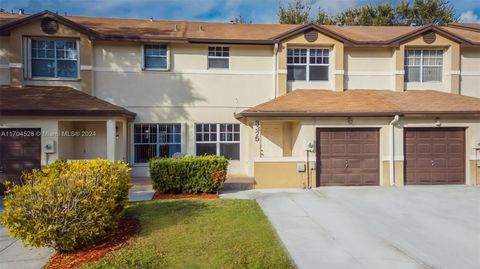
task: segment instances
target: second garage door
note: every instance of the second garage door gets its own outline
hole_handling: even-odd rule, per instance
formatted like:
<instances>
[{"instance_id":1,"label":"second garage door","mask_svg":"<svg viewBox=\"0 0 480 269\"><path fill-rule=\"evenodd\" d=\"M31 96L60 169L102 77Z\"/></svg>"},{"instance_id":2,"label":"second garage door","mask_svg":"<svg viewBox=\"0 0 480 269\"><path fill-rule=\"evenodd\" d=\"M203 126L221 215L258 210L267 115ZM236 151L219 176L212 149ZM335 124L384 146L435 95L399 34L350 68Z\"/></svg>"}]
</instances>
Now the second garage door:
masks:
<instances>
[{"instance_id":1,"label":"second garage door","mask_svg":"<svg viewBox=\"0 0 480 269\"><path fill-rule=\"evenodd\" d=\"M405 172L405 184L414 185L453 184L465 184L465 128L406 128L404 132Z\"/></svg>"},{"instance_id":2,"label":"second garage door","mask_svg":"<svg viewBox=\"0 0 480 269\"><path fill-rule=\"evenodd\" d=\"M379 185L379 130L376 128L317 128L317 186L348 186L375 185Z\"/></svg>"}]
</instances>

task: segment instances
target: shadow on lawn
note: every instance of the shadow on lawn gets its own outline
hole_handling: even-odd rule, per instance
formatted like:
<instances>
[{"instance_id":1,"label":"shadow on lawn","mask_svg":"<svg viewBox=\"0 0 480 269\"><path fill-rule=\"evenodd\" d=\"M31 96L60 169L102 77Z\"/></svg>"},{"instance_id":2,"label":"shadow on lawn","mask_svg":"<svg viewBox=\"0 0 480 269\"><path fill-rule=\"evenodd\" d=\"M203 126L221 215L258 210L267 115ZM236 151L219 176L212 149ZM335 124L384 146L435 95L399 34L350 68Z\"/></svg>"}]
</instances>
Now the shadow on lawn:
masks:
<instances>
[{"instance_id":1,"label":"shadow on lawn","mask_svg":"<svg viewBox=\"0 0 480 269\"><path fill-rule=\"evenodd\" d=\"M143 236L147 236L152 232L157 232L162 229L179 224L188 224L195 221L195 217L201 214L207 210L208 206L205 201L189 199L179 199L175 200L159 200L143 202L135 202L130 204L125 213L126 217L130 217L140 220L141 228L140 234Z\"/></svg>"}]
</instances>

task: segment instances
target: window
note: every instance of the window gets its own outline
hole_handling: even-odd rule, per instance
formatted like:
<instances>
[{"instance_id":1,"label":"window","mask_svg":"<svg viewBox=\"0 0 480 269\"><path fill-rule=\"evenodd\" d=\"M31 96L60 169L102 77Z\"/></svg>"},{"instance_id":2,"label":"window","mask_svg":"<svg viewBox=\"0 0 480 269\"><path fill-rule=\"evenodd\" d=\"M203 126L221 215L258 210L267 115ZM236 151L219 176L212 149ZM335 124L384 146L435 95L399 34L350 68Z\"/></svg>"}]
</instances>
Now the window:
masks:
<instances>
[{"instance_id":1,"label":"window","mask_svg":"<svg viewBox=\"0 0 480 269\"><path fill-rule=\"evenodd\" d=\"M167 70L169 66L168 59L168 50L166 45L144 45L144 68L146 69L159 70Z\"/></svg>"},{"instance_id":2,"label":"window","mask_svg":"<svg viewBox=\"0 0 480 269\"><path fill-rule=\"evenodd\" d=\"M232 160L240 160L240 124L196 124L196 155L220 155Z\"/></svg>"},{"instance_id":3,"label":"window","mask_svg":"<svg viewBox=\"0 0 480 269\"><path fill-rule=\"evenodd\" d=\"M181 152L181 124L134 124L134 163L145 163L154 157L172 157L174 153Z\"/></svg>"},{"instance_id":4,"label":"window","mask_svg":"<svg viewBox=\"0 0 480 269\"><path fill-rule=\"evenodd\" d=\"M34 78L67 78L71 79L78 78L79 70L79 63L78 42L75 40L71 40L31 39L30 42L31 57L30 62L30 75Z\"/></svg>"},{"instance_id":5,"label":"window","mask_svg":"<svg viewBox=\"0 0 480 269\"><path fill-rule=\"evenodd\" d=\"M406 50L405 55L405 82L442 82L443 51L442 50Z\"/></svg>"},{"instance_id":6,"label":"window","mask_svg":"<svg viewBox=\"0 0 480 269\"><path fill-rule=\"evenodd\" d=\"M287 48L287 81L328 81L329 55L329 49L320 49L294 48Z\"/></svg>"},{"instance_id":7,"label":"window","mask_svg":"<svg viewBox=\"0 0 480 269\"><path fill-rule=\"evenodd\" d=\"M228 69L229 67L229 47L208 47L208 68L213 68Z\"/></svg>"}]
</instances>

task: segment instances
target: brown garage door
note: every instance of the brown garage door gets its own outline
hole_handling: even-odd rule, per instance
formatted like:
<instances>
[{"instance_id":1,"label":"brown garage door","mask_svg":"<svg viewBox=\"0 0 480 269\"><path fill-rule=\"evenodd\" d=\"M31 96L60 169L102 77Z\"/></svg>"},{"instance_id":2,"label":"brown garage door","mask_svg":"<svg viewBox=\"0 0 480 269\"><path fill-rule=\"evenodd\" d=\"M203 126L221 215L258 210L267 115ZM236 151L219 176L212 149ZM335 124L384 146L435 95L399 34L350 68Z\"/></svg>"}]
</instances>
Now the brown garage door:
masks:
<instances>
[{"instance_id":1,"label":"brown garage door","mask_svg":"<svg viewBox=\"0 0 480 269\"><path fill-rule=\"evenodd\" d=\"M20 177L22 171L28 171L34 168L40 168L41 148L41 142L40 129L13 129L9 128L7 129L0 129L0 185L7 179L17 181ZM0 192L2 191L2 186L0 186Z\"/></svg>"},{"instance_id":2,"label":"brown garage door","mask_svg":"<svg viewBox=\"0 0 480 269\"><path fill-rule=\"evenodd\" d=\"M405 170L405 184L415 185L416 184L430 185L435 184L465 184L465 128L406 128L404 134Z\"/></svg>"},{"instance_id":3,"label":"brown garage door","mask_svg":"<svg viewBox=\"0 0 480 269\"><path fill-rule=\"evenodd\" d=\"M375 185L379 185L379 130L375 128L317 128L317 186L346 186Z\"/></svg>"}]
</instances>

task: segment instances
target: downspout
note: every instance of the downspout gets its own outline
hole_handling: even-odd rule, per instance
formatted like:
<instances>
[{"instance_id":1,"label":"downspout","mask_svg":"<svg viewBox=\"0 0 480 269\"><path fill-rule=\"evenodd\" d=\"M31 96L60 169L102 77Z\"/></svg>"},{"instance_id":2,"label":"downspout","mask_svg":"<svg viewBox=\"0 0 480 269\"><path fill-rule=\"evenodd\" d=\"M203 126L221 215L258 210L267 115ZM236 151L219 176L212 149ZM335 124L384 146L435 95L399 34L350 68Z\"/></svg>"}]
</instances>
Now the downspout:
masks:
<instances>
[{"instance_id":1,"label":"downspout","mask_svg":"<svg viewBox=\"0 0 480 269\"><path fill-rule=\"evenodd\" d=\"M274 44L273 61L273 73L274 71L273 78L273 85L274 89L273 90L274 94L274 98L276 98L278 96L277 79L277 59L278 47L278 43L276 43Z\"/></svg>"},{"instance_id":2,"label":"downspout","mask_svg":"<svg viewBox=\"0 0 480 269\"><path fill-rule=\"evenodd\" d=\"M390 180L390 184L391 186L395 186L395 167L394 169L395 161L395 142L394 135L395 129L394 131L395 126L394 126L399 120L399 115L395 115L394 119L390 122L390 147L391 151L390 158L389 172Z\"/></svg>"}]
</instances>

